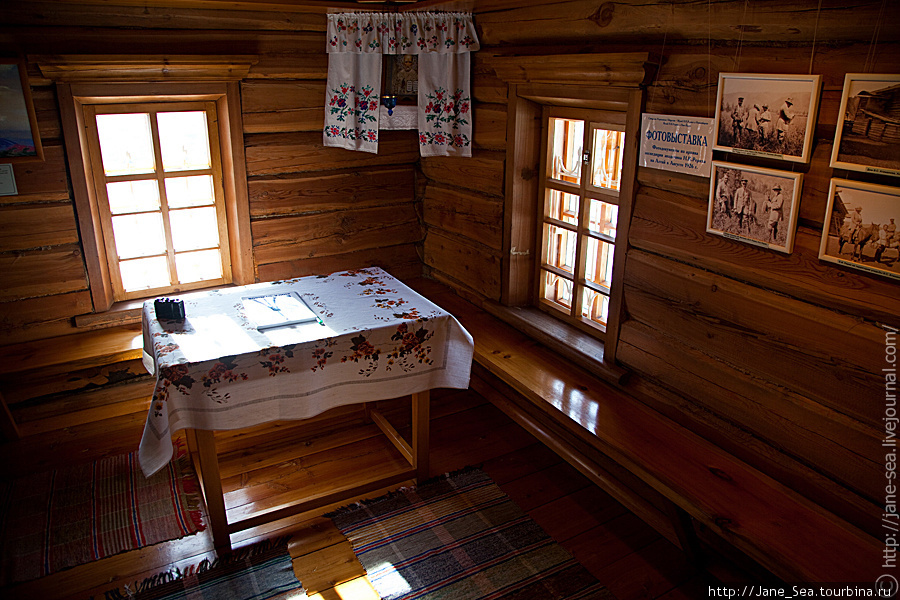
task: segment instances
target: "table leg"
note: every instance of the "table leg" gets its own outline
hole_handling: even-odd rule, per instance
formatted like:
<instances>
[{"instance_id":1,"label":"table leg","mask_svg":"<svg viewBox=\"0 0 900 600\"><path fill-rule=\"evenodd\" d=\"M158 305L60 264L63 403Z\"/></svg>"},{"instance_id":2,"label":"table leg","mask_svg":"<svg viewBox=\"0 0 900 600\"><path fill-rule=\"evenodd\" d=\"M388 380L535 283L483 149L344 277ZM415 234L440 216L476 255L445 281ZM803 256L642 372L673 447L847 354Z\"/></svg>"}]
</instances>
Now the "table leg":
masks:
<instances>
[{"instance_id":1,"label":"table leg","mask_svg":"<svg viewBox=\"0 0 900 600\"><path fill-rule=\"evenodd\" d=\"M213 538L215 548L219 550L231 550L229 530L226 512L213 431L203 430L194 430L195 434L205 501L207 508L210 528Z\"/></svg>"},{"instance_id":2,"label":"table leg","mask_svg":"<svg viewBox=\"0 0 900 600\"><path fill-rule=\"evenodd\" d=\"M416 470L417 481L421 483L429 477L430 394L430 390L412 394L412 448L414 460L413 466Z\"/></svg>"}]
</instances>

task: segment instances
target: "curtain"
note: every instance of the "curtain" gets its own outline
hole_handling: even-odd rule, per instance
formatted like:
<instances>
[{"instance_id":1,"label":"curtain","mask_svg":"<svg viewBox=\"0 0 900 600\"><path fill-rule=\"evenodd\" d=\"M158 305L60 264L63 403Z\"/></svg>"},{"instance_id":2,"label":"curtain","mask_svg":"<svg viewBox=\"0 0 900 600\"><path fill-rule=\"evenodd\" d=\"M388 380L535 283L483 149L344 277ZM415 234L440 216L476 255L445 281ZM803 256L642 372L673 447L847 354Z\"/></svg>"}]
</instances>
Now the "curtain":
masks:
<instances>
[{"instance_id":1,"label":"curtain","mask_svg":"<svg viewBox=\"0 0 900 600\"><path fill-rule=\"evenodd\" d=\"M419 56L418 114L420 156L471 156L472 119L470 93L470 66L469 55L432 53Z\"/></svg>"},{"instance_id":2,"label":"curtain","mask_svg":"<svg viewBox=\"0 0 900 600\"><path fill-rule=\"evenodd\" d=\"M324 137L324 145L376 153L378 149L379 98L381 93L382 55L374 53L368 54L337 53L329 56Z\"/></svg>"},{"instance_id":3,"label":"curtain","mask_svg":"<svg viewBox=\"0 0 900 600\"><path fill-rule=\"evenodd\" d=\"M377 153L381 93L381 55L386 54L418 54L418 111L419 143L422 156L471 156L472 114L470 95L470 52L478 50L479 44L471 13L410 12L406 13L336 13L327 15L327 47L329 61L323 145Z\"/></svg>"}]
</instances>

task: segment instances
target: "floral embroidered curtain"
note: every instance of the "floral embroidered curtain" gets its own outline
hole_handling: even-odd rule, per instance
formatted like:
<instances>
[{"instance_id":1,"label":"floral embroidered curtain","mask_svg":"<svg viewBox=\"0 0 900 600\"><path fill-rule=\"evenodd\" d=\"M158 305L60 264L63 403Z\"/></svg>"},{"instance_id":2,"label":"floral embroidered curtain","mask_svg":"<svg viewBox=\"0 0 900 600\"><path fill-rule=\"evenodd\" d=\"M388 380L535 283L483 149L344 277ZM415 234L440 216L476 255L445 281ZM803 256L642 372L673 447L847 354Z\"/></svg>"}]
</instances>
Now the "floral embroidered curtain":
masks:
<instances>
[{"instance_id":1,"label":"floral embroidered curtain","mask_svg":"<svg viewBox=\"0 0 900 600\"><path fill-rule=\"evenodd\" d=\"M325 120L323 145L377 153L381 80L382 54L418 54L418 120L420 152L422 156L471 156L472 125L470 87L470 52L478 50L479 45L471 13L410 12L406 13L335 13L327 16L327 49L329 56Z\"/></svg>"}]
</instances>

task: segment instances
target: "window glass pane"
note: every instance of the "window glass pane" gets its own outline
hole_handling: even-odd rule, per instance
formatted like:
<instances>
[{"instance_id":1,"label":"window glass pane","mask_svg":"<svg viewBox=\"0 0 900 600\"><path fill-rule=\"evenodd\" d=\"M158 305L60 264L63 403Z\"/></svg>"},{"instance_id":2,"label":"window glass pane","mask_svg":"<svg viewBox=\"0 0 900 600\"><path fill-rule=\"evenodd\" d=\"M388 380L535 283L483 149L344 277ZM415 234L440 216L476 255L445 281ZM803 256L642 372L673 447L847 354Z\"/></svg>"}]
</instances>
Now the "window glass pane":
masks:
<instances>
[{"instance_id":1,"label":"window glass pane","mask_svg":"<svg viewBox=\"0 0 900 600\"><path fill-rule=\"evenodd\" d=\"M605 325L608 320L609 298L605 295L588 288L583 288L582 317L597 323Z\"/></svg>"},{"instance_id":2,"label":"window glass pane","mask_svg":"<svg viewBox=\"0 0 900 600\"><path fill-rule=\"evenodd\" d=\"M550 177L554 179L580 185L581 177L581 163L584 135L584 121L558 118L549 118L549 124L550 130L548 142L548 154L551 158L551 172Z\"/></svg>"},{"instance_id":3,"label":"window glass pane","mask_svg":"<svg viewBox=\"0 0 900 600\"><path fill-rule=\"evenodd\" d=\"M206 112L202 111L190 111L188 112L161 112L157 115L163 166L163 170L169 172L202 169L211 167Z\"/></svg>"},{"instance_id":4,"label":"window glass pane","mask_svg":"<svg viewBox=\"0 0 900 600\"><path fill-rule=\"evenodd\" d=\"M167 178L165 184L167 201L170 208L180 208L194 206L210 205L214 203L213 180L211 175Z\"/></svg>"},{"instance_id":5,"label":"window glass pane","mask_svg":"<svg viewBox=\"0 0 900 600\"><path fill-rule=\"evenodd\" d=\"M614 250L614 245L595 238L588 238L585 274L585 279L607 289L607 294L611 284L611 279L613 266Z\"/></svg>"},{"instance_id":6,"label":"window glass pane","mask_svg":"<svg viewBox=\"0 0 900 600\"><path fill-rule=\"evenodd\" d=\"M547 300L565 309L571 309L573 296L573 282L550 271L541 270L543 297Z\"/></svg>"},{"instance_id":7,"label":"window glass pane","mask_svg":"<svg viewBox=\"0 0 900 600\"><path fill-rule=\"evenodd\" d=\"M112 222L116 249L119 259L125 259L162 254L167 252L161 214L157 213L142 213L112 217Z\"/></svg>"},{"instance_id":8,"label":"window glass pane","mask_svg":"<svg viewBox=\"0 0 900 600\"><path fill-rule=\"evenodd\" d=\"M548 190L547 198L548 208L548 217L576 225L578 224L579 204L579 197L575 195L555 190Z\"/></svg>"},{"instance_id":9,"label":"window glass pane","mask_svg":"<svg viewBox=\"0 0 900 600\"><path fill-rule=\"evenodd\" d=\"M156 211L160 210L159 193L159 188L156 180L141 180L137 181L126 181L107 184L107 194L110 210L113 215L125 213Z\"/></svg>"},{"instance_id":10,"label":"window glass pane","mask_svg":"<svg viewBox=\"0 0 900 600\"><path fill-rule=\"evenodd\" d=\"M601 129L595 129L593 133L592 168L591 182L592 186L616 191L620 189L624 141L624 132Z\"/></svg>"},{"instance_id":11,"label":"window glass pane","mask_svg":"<svg viewBox=\"0 0 900 600\"><path fill-rule=\"evenodd\" d=\"M546 244L546 254L543 258L545 264L554 266L574 274L577 236L576 233L554 225L545 224L544 229L544 236Z\"/></svg>"},{"instance_id":12,"label":"window glass pane","mask_svg":"<svg viewBox=\"0 0 900 600\"><path fill-rule=\"evenodd\" d=\"M148 113L134 113L132 114L101 114L96 117L104 174L110 176L155 172L155 161Z\"/></svg>"},{"instance_id":13,"label":"window glass pane","mask_svg":"<svg viewBox=\"0 0 900 600\"><path fill-rule=\"evenodd\" d=\"M222 266L220 254L218 250L207 250L205 251L176 254L175 261L179 282L183 284L193 282L217 279L222 277Z\"/></svg>"},{"instance_id":14,"label":"window glass pane","mask_svg":"<svg viewBox=\"0 0 900 600\"><path fill-rule=\"evenodd\" d=\"M170 285L167 260L165 256L145 258L120 262L119 264L124 290L128 292L165 287Z\"/></svg>"},{"instance_id":15,"label":"window glass pane","mask_svg":"<svg viewBox=\"0 0 900 600\"><path fill-rule=\"evenodd\" d=\"M206 207L204 208L174 210L169 212L169 220L171 229L173 248L176 252L199 249L214 248L218 247L219 243L216 213L215 207Z\"/></svg>"},{"instance_id":16,"label":"window glass pane","mask_svg":"<svg viewBox=\"0 0 900 600\"><path fill-rule=\"evenodd\" d=\"M594 232L606 235L612 238L616 237L616 229L618 209L616 205L611 204L595 199L591 199L590 216L589 229Z\"/></svg>"}]
</instances>

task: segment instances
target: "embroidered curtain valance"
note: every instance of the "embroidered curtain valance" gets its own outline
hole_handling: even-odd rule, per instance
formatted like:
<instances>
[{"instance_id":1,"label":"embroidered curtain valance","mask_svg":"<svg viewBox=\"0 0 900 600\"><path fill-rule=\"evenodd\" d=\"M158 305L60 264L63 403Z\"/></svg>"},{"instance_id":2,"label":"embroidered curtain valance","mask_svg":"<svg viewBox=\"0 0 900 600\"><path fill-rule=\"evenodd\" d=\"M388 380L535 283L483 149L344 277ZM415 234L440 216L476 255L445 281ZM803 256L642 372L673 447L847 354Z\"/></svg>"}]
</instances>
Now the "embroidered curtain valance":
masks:
<instances>
[{"instance_id":1,"label":"embroidered curtain valance","mask_svg":"<svg viewBox=\"0 0 900 600\"><path fill-rule=\"evenodd\" d=\"M404 13L340 13L327 15L328 53L348 52L392 54L449 53L472 52L480 48L471 13L408 12Z\"/></svg>"},{"instance_id":2,"label":"embroidered curtain valance","mask_svg":"<svg viewBox=\"0 0 900 600\"><path fill-rule=\"evenodd\" d=\"M479 44L470 13L409 12L405 13L340 13L328 15L327 48L329 59L323 145L377 153L382 82L382 54L418 54L418 122L420 155L425 156L471 156L472 125L470 85L470 52L478 50Z\"/></svg>"}]
</instances>

